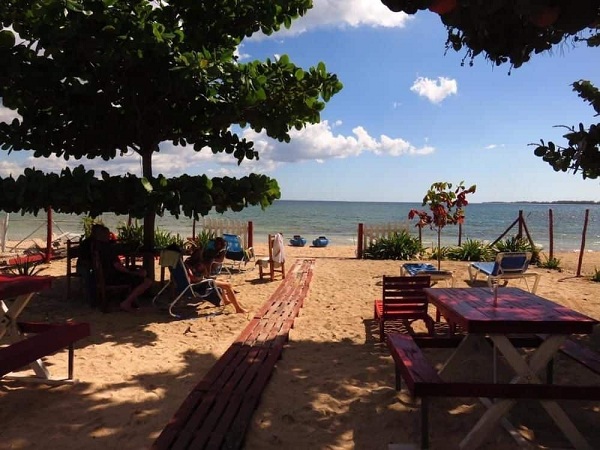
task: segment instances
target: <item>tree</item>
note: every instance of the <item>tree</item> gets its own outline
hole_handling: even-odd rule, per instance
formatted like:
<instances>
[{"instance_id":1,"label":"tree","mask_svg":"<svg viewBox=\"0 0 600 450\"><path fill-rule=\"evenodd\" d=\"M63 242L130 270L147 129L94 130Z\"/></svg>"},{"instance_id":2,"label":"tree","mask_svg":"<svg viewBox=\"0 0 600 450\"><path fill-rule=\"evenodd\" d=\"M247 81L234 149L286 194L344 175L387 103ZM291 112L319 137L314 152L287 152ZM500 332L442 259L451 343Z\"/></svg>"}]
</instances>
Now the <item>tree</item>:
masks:
<instances>
[{"instance_id":1,"label":"tree","mask_svg":"<svg viewBox=\"0 0 600 450\"><path fill-rule=\"evenodd\" d=\"M438 270L441 270L441 232L444 227L449 224L463 224L465 216L464 207L469 204L465 195L476 192L476 185L473 185L467 189L462 181L453 189L452 183L444 182L439 182L433 183L423 199L422 206L428 205L432 215L426 211L413 209L409 211L408 218L411 220L418 216L419 220L416 226L421 228L428 226L437 232L437 250Z\"/></svg>"},{"instance_id":2,"label":"tree","mask_svg":"<svg viewBox=\"0 0 600 450\"><path fill-rule=\"evenodd\" d=\"M1 179L0 209L11 211L21 210L35 213L51 205L57 212L128 213L144 220L144 244L150 248L153 242L155 214L170 213L196 217L209 211L240 210L249 205L268 206L281 195L276 180L255 174L241 179L181 176L170 180L153 174L152 158L164 141L195 150L229 154L239 162L260 157L252 142L238 136L231 126L250 127L280 141L290 142L289 130L318 122L325 103L343 87L335 75L328 73L323 62L307 70L295 66L285 54L276 60L240 63L234 53L243 39L259 31L270 34L289 24L312 6L311 0L274 1L270 0L239 1L145 0L4 0L0 5L0 67L0 96L4 106L19 113L21 118L0 125L0 147L5 151L31 151L35 157L98 158L109 160L135 151L142 159L142 178L130 174L114 177L102 171L100 179L82 166L50 175L32 169L15 179Z\"/></svg>"},{"instance_id":3,"label":"tree","mask_svg":"<svg viewBox=\"0 0 600 450\"><path fill-rule=\"evenodd\" d=\"M592 48L600 45L600 3L596 0L516 0L471 1L465 0L380 0L391 10L414 15L419 10L428 9L439 14L447 30L446 50L466 51L465 59L472 65L474 58L481 54L496 65L510 63L511 67L518 68L535 54L542 53L562 44L581 42ZM565 126L568 131L564 136L568 143L564 146L542 140L535 147L534 154L548 163L557 171L580 173L585 178L598 178L600 174L600 123L592 124L586 128L581 122L578 126ZM572 84L573 90L584 100L592 105L596 113L600 115L600 93L590 81L580 80Z\"/></svg>"}]
</instances>

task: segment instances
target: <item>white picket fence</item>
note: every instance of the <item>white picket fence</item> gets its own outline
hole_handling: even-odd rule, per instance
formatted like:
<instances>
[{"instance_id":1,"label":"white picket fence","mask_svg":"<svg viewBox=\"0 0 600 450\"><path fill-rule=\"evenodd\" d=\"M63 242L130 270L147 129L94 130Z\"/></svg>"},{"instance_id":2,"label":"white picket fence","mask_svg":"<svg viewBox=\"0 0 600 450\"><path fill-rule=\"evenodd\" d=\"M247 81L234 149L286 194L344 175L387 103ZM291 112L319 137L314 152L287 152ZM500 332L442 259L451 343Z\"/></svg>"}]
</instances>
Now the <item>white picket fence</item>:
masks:
<instances>
[{"instance_id":1,"label":"white picket fence","mask_svg":"<svg viewBox=\"0 0 600 450\"><path fill-rule=\"evenodd\" d=\"M409 232L409 224L406 222L393 222L395 223L375 224L363 224L363 249L367 249L371 244L382 238L389 238L395 233L399 233L403 231Z\"/></svg>"},{"instance_id":2,"label":"white picket fence","mask_svg":"<svg viewBox=\"0 0 600 450\"><path fill-rule=\"evenodd\" d=\"M224 234L233 234L241 236L243 248L247 248L249 240L248 231L248 223L224 218L212 217L203 217L198 223L200 230L215 234L216 236L220 236ZM197 229L196 233L198 233Z\"/></svg>"}]
</instances>

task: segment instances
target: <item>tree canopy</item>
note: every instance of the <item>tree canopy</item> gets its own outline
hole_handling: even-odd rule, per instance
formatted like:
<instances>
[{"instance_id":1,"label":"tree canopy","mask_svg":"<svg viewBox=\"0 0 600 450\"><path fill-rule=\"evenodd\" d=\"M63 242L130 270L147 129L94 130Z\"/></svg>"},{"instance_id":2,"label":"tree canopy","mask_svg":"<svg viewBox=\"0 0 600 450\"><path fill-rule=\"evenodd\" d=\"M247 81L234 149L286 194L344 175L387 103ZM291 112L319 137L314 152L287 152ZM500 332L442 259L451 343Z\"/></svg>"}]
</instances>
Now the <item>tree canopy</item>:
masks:
<instances>
[{"instance_id":1,"label":"tree canopy","mask_svg":"<svg viewBox=\"0 0 600 450\"><path fill-rule=\"evenodd\" d=\"M410 14L427 9L438 14L447 31L446 50L465 51L464 63L467 59L471 65L477 56L482 55L496 65L509 64L516 69L528 61L532 56L549 50L558 45L581 42L591 47L600 46L600 3L596 0L476 0L381 0L390 10ZM572 171L580 174L585 178L598 178L600 174L600 123L592 124L587 128L581 123L577 126L566 126L568 131L564 136L568 143L562 146L542 140L535 147L534 153L548 163L557 171ZM588 80L579 80L572 84L573 90L600 115L600 92Z\"/></svg>"},{"instance_id":2,"label":"tree canopy","mask_svg":"<svg viewBox=\"0 0 600 450\"><path fill-rule=\"evenodd\" d=\"M1 179L0 208L7 211L25 210L34 213L51 205L57 212L126 213L152 221L154 213L168 212L196 217L209 211L239 210L249 205L267 206L281 196L277 181L265 176L253 175L239 179L186 175L171 179L153 175L152 157L164 142L206 152L229 154L239 162L260 157L251 142L234 132L232 126L262 131L272 138L289 143L289 130L318 122L325 103L343 87L335 75L328 72L322 62L306 70L294 65L286 54L274 60L239 62L235 51L244 38L260 31L268 35L289 24L312 6L311 0L256 0L248 2L233 0L198 1L192 0L2 0L0 10L0 97L4 106L20 114L10 123L0 123L0 147L4 152L29 151L36 157L58 156L67 159L101 158L107 161L133 151L142 157L142 176L95 174L82 165L73 170L65 169L59 174L47 174L31 168L17 178Z\"/></svg>"}]
</instances>

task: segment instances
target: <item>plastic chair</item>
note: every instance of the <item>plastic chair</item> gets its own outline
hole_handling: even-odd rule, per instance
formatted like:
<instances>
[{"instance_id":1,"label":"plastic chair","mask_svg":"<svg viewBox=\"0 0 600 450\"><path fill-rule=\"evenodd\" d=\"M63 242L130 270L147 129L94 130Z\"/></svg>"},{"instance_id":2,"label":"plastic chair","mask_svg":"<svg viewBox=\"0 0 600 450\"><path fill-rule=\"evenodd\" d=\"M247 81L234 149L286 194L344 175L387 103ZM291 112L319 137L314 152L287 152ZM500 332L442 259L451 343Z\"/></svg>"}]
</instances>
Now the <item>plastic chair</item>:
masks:
<instances>
[{"instance_id":1,"label":"plastic chair","mask_svg":"<svg viewBox=\"0 0 600 450\"><path fill-rule=\"evenodd\" d=\"M470 264L468 268L470 281L476 281L478 274L481 273L487 277L488 286L492 288L493 284L504 280L504 285L508 284L508 280L515 279L523 279L529 291L527 279L533 277L534 281L532 288L530 292L535 294L539 281L540 274L532 272L527 272L532 256L532 252L501 252L496 255L496 260L493 262L475 262Z\"/></svg>"},{"instance_id":2,"label":"plastic chair","mask_svg":"<svg viewBox=\"0 0 600 450\"><path fill-rule=\"evenodd\" d=\"M170 274L170 280L157 294L153 299L153 304L169 286L174 287L176 295L169 305L168 312L173 317L180 317L172 311L175 306L181 298L187 295L198 300L196 303L188 303L189 306L196 306L206 301L216 306L220 306L223 302L221 291L216 285L215 281L211 278L207 278L197 282L191 282L181 254L174 250L165 250L161 251L160 264L168 267Z\"/></svg>"}]
</instances>

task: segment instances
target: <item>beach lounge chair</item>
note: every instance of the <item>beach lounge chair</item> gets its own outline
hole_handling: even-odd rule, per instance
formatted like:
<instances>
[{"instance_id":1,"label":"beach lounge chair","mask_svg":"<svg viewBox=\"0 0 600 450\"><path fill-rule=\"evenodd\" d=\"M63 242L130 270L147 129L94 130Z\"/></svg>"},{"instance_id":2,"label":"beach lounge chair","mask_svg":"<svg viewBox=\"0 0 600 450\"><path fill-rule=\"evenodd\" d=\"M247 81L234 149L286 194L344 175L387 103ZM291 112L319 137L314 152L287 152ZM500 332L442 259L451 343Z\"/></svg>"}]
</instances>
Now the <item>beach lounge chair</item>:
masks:
<instances>
[{"instance_id":1,"label":"beach lounge chair","mask_svg":"<svg viewBox=\"0 0 600 450\"><path fill-rule=\"evenodd\" d=\"M216 285L212 278L207 278L197 282L191 282L187 269L185 266L181 253L174 250L162 250L159 263L164 267L168 267L170 274L170 280L156 295L153 299L153 304L169 286L175 290L175 297L169 304L168 311L171 316L176 317L180 317L172 311L181 298L189 296L197 300L195 303L188 303L189 306L196 306L203 302L207 301L215 306L220 306L223 302L222 296L220 290Z\"/></svg>"},{"instance_id":2,"label":"beach lounge chair","mask_svg":"<svg viewBox=\"0 0 600 450\"><path fill-rule=\"evenodd\" d=\"M225 258L232 261L232 267L238 271L242 271L242 265L245 267L248 261L255 259L254 252L252 247L244 248L242 242L241 237L237 235L224 233L222 236L227 243L227 250L225 256Z\"/></svg>"},{"instance_id":3,"label":"beach lounge chair","mask_svg":"<svg viewBox=\"0 0 600 450\"><path fill-rule=\"evenodd\" d=\"M406 276L429 276L433 285L440 281L444 280L447 281L450 287L454 287L454 279L453 272L444 270L437 270L434 265L427 263L406 263L401 266L401 275Z\"/></svg>"},{"instance_id":4,"label":"beach lounge chair","mask_svg":"<svg viewBox=\"0 0 600 450\"><path fill-rule=\"evenodd\" d=\"M486 275L488 286L492 287L493 283L503 281L505 286L510 279L523 279L529 291L528 278L534 278L533 286L530 292L535 293L538 285L540 274L528 271L528 267L532 257L532 252L501 252L497 254L494 262L475 262L470 264L468 268L470 280L475 281L479 273Z\"/></svg>"},{"instance_id":5,"label":"beach lounge chair","mask_svg":"<svg viewBox=\"0 0 600 450\"><path fill-rule=\"evenodd\" d=\"M434 334L434 320L428 315L428 299L423 289L430 287L430 276L390 276L384 275L382 282L382 297L374 301L374 320L378 322L380 339L381 343L385 340L386 324L393 325L393 322L399 322L404 325L406 329L411 330L410 323L419 320L423 320L430 335Z\"/></svg>"},{"instance_id":6,"label":"beach lounge chair","mask_svg":"<svg viewBox=\"0 0 600 450\"><path fill-rule=\"evenodd\" d=\"M257 259L256 264L259 268L259 278L261 279L266 275L266 271L263 270L269 268L270 281L273 281L275 277L275 273L281 273L282 279L285 279L285 259L283 237L279 232L273 235L269 234L268 237L268 244L269 254L268 258L261 258Z\"/></svg>"}]
</instances>

